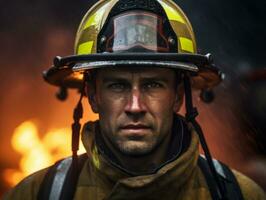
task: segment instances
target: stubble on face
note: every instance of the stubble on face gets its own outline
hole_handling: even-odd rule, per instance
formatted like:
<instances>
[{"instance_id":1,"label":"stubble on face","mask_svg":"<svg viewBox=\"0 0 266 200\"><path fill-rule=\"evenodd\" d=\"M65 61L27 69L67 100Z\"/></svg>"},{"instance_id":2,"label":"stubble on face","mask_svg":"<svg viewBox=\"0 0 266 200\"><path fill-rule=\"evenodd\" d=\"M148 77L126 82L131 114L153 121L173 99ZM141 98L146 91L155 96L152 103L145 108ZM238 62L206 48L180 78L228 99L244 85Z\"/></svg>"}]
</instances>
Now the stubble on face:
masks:
<instances>
[{"instance_id":1,"label":"stubble on face","mask_svg":"<svg viewBox=\"0 0 266 200\"><path fill-rule=\"evenodd\" d=\"M149 154L159 146L171 132L173 117L173 108L176 101L176 86L175 75L172 70L168 69L158 68L154 69L142 68L136 71L129 68L121 70L105 69L97 71L95 100L98 108L101 132L107 144L121 153L130 156L140 156Z\"/></svg>"}]
</instances>

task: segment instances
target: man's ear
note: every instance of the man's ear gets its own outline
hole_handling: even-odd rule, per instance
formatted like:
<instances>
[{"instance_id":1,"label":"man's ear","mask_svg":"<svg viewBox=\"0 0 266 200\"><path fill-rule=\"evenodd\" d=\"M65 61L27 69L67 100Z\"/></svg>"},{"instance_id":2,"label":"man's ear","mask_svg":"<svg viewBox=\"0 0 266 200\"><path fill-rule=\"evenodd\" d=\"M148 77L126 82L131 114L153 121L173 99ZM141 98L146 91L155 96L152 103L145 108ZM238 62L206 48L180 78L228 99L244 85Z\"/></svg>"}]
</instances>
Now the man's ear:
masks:
<instances>
[{"instance_id":1,"label":"man's ear","mask_svg":"<svg viewBox=\"0 0 266 200\"><path fill-rule=\"evenodd\" d=\"M184 93L184 88L182 83L180 83L177 88L177 90L174 104L173 111L176 113L179 111L183 103Z\"/></svg>"},{"instance_id":2,"label":"man's ear","mask_svg":"<svg viewBox=\"0 0 266 200\"><path fill-rule=\"evenodd\" d=\"M96 90L95 83L93 82L88 82L87 80L85 87L86 95L88 98L89 103L91 106L91 108L94 113L98 113L98 104L96 96Z\"/></svg>"}]
</instances>

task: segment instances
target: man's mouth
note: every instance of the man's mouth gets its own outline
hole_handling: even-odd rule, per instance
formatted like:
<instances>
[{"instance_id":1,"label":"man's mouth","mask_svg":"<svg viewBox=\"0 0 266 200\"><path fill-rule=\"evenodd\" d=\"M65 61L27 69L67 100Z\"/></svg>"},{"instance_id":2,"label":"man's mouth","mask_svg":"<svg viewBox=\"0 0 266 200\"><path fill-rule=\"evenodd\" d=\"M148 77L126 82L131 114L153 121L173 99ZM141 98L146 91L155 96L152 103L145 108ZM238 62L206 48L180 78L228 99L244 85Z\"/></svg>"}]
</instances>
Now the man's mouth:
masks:
<instances>
[{"instance_id":1,"label":"man's mouth","mask_svg":"<svg viewBox=\"0 0 266 200\"><path fill-rule=\"evenodd\" d=\"M146 125L142 124L129 124L121 127L123 128L121 129L149 129L150 127Z\"/></svg>"},{"instance_id":2,"label":"man's mouth","mask_svg":"<svg viewBox=\"0 0 266 200\"><path fill-rule=\"evenodd\" d=\"M129 125L122 126L121 129L123 133L129 136L136 136L141 137L147 134L147 133L151 128L151 127L144 124L127 124Z\"/></svg>"}]
</instances>

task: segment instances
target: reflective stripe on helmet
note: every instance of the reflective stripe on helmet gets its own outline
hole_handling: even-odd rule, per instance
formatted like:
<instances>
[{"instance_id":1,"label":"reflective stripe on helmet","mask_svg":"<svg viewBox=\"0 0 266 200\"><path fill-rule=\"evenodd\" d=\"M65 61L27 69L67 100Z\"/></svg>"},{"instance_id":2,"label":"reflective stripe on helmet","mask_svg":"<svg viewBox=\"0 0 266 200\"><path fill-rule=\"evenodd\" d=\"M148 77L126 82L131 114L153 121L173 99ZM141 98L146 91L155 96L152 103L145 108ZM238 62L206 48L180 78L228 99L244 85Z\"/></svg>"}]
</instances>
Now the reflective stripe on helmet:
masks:
<instances>
[{"instance_id":1,"label":"reflective stripe on helmet","mask_svg":"<svg viewBox=\"0 0 266 200\"><path fill-rule=\"evenodd\" d=\"M181 23L185 24L185 21L184 20L178 12L171 7L169 6L164 2L159 0L160 3L164 9L167 15L168 19L168 20L177 21L181 22Z\"/></svg>"},{"instance_id":2,"label":"reflective stripe on helmet","mask_svg":"<svg viewBox=\"0 0 266 200\"><path fill-rule=\"evenodd\" d=\"M91 41L90 41L83 43L78 46L78 52L77 52L79 55L84 54L90 54L92 50L93 44L95 42Z\"/></svg>"},{"instance_id":3,"label":"reflective stripe on helmet","mask_svg":"<svg viewBox=\"0 0 266 200\"><path fill-rule=\"evenodd\" d=\"M105 11L106 13L106 8L110 5L108 3L106 4L99 9L99 10L89 17L88 21L85 24L83 28L83 30L84 30L89 27L92 26L96 25L94 26L100 25L99 23L102 19L104 15Z\"/></svg>"},{"instance_id":4,"label":"reflective stripe on helmet","mask_svg":"<svg viewBox=\"0 0 266 200\"><path fill-rule=\"evenodd\" d=\"M185 51L192 53L196 52L194 50L194 49L192 40L184 37L179 37L179 39L180 45L182 50Z\"/></svg>"}]
</instances>

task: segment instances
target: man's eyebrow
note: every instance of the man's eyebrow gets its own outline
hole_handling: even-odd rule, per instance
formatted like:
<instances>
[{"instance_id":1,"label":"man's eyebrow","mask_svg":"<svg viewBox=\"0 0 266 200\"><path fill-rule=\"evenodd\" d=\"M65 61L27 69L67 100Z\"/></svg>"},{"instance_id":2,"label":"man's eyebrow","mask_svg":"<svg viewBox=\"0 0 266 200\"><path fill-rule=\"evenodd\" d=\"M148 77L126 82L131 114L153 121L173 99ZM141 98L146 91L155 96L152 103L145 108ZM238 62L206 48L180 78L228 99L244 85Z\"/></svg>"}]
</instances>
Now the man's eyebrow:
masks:
<instances>
[{"instance_id":1,"label":"man's eyebrow","mask_svg":"<svg viewBox=\"0 0 266 200\"><path fill-rule=\"evenodd\" d=\"M146 76L142 77L141 76L140 81L145 82L149 81L149 82L153 81L157 81L166 82L166 83L170 81L169 80L167 77L157 76L149 76L145 77ZM105 77L103 78L103 82L128 82L131 81L127 78L121 77L117 77L113 76L115 77Z\"/></svg>"},{"instance_id":2,"label":"man's eyebrow","mask_svg":"<svg viewBox=\"0 0 266 200\"><path fill-rule=\"evenodd\" d=\"M156 81L169 82L169 79L166 77L157 76L155 77L143 77L139 80L144 81L146 82L147 81Z\"/></svg>"},{"instance_id":3,"label":"man's eyebrow","mask_svg":"<svg viewBox=\"0 0 266 200\"><path fill-rule=\"evenodd\" d=\"M120 77L104 77L103 80L103 82L128 82L128 79Z\"/></svg>"}]
</instances>

